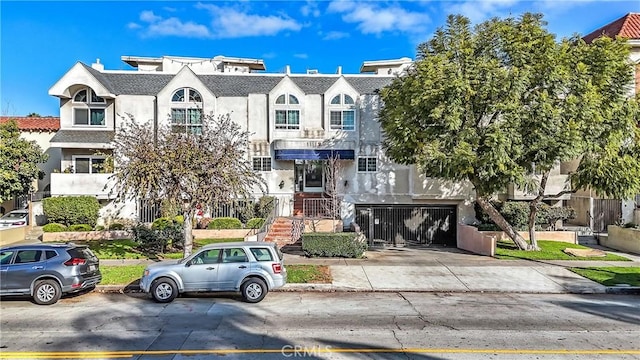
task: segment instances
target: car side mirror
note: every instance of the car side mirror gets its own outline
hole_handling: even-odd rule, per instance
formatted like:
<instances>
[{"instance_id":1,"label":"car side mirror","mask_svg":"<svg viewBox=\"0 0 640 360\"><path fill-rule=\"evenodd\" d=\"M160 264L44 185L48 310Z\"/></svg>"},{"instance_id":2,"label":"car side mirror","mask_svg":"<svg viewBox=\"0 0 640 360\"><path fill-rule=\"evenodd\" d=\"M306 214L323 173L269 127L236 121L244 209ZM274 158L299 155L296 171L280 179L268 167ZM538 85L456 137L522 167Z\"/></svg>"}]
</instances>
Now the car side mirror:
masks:
<instances>
[{"instance_id":1,"label":"car side mirror","mask_svg":"<svg viewBox=\"0 0 640 360\"><path fill-rule=\"evenodd\" d=\"M190 267L192 265L191 261L187 261L185 264L185 267Z\"/></svg>"}]
</instances>

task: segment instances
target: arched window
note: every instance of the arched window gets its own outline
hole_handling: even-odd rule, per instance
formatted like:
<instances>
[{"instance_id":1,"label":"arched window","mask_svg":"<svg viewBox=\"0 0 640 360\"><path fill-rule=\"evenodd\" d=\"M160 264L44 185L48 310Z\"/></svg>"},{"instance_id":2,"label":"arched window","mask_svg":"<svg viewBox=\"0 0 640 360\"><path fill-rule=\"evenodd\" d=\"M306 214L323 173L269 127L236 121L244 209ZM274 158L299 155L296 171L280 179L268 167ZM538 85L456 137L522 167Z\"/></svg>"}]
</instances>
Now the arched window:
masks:
<instances>
[{"instance_id":1,"label":"arched window","mask_svg":"<svg viewBox=\"0 0 640 360\"><path fill-rule=\"evenodd\" d=\"M171 97L171 119L172 131L175 132L191 134L202 134L202 115L203 103L201 94L196 90L192 88L181 88L176 90L175 90Z\"/></svg>"},{"instance_id":2,"label":"arched window","mask_svg":"<svg viewBox=\"0 0 640 360\"><path fill-rule=\"evenodd\" d=\"M300 103L297 97L291 94L281 94L276 98L275 105L275 129L292 130L298 130L300 127Z\"/></svg>"},{"instance_id":3,"label":"arched window","mask_svg":"<svg viewBox=\"0 0 640 360\"><path fill-rule=\"evenodd\" d=\"M94 91L90 87L80 88L74 95L72 103L73 111L73 124L79 126L105 126L105 113L106 101L103 97L98 97Z\"/></svg>"},{"instance_id":4,"label":"arched window","mask_svg":"<svg viewBox=\"0 0 640 360\"><path fill-rule=\"evenodd\" d=\"M346 94L338 94L332 98L329 105L330 129L333 130L342 130L351 131L355 130L355 103L352 97Z\"/></svg>"}]
</instances>

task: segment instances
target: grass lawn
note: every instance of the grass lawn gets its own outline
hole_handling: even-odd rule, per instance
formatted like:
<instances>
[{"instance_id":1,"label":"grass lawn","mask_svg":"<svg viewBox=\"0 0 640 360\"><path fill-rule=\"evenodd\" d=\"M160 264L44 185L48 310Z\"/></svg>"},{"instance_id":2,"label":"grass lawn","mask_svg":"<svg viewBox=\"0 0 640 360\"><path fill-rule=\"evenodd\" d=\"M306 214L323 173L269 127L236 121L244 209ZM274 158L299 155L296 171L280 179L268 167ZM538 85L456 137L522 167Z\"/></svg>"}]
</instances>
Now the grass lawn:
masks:
<instances>
[{"instance_id":1,"label":"grass lawn","mask_svg":"<svg viewBox=\"0 0 640 360\"><path fill-rule=\"evenodd\" d=\"M330 283L332 279L327 266L321 265L290 265L286 267L288 275L288 283ZM102 274L102 280L101 285L126 285L138 280L141 277L146 265L127 265L123 266L100 266L100 270Z\"/></svg>"},{"instance_id":2,"label":"grass lawn","mask_svg":"<svg viewBox=\"0 0 640 360\"><path fill-rule=\"evenodd\" d=\"M580 245L554 241L549 241L539 240L538 244L542 251L526 251L518 250L517 246L510 242L498 242L496 252L496 258L503 259L516 259L539 260L587 260L610 261L630 261L630 259L612 254L608 254L604 257L577 257L567 254L562 251L566 248L587 249L589 248Z\"/></svg>"},{"instance_id":3,"label":"grass lawn","mask_svg":"<svg viewBox=\"0 0 640 360\"><path fill-rule=\"evenodd\" d=\"M155 256L144 253L136 249L136 244L133 240L127 239L118 239L116 240L93 241L83 242L76 242L80 244L83 243L88 245L89 247L99 259L142 259L155 258ZM221 239L196 239L194 243L194 250L208 244L223 242L228 242L243 241L243 238L223 238ZM172 259L178 259L182 258L182 252L162 254L160 257Z\"/></svg>"},{"instance_id":4,"label":"grass lawn","mask_svg":"<svg viewBox=\"0 0 640 360\"><path fill-rule=\"evenodd\" d=\"M126 265L124 266L100 266L100 270L102 274L102 280L100 285L126 285L131 283L140 279L144 270L147 265Z\"/></svg>"},{"instance_id":5,"label":"grass lawn","mask_svg":"<svg viewBox=\"0 0 640 360\"><path fill-rule=\"evenodd\" d=\"M571 268L570 270L584 277L606 286L612 286L620 284L627 284L633 286L640 286L640 267L595 267L593 268Z\"/></svg>"}]
</instances>

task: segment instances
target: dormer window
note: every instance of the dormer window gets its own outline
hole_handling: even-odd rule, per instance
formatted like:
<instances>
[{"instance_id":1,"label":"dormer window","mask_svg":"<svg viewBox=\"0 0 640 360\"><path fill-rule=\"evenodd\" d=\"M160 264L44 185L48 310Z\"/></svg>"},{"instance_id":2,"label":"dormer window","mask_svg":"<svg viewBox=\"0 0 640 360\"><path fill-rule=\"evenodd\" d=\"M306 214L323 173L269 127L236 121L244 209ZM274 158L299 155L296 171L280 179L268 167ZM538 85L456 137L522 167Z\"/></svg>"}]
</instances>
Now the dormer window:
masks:
<instances>
[{"instance_id":1,"label":"dormer window","mask_svg":"<svg viewBox=\"0 0 640 360\"><path fill-rule=\"evenodd\" d=\"M97 96L95 92L90 88L83 88L77 91L73 97L72 105L73 109L73 124L77 126L105 126L105 113L106 101L104 98Z\"/></svg>"},{"instance_id":2,"label":"dormer window","mask_svg":"<svg viewBox=\"0 0 640 360\"><path fill-rule=\"evenodd\" d=\"M330 129L333 130L340 130L351 131L355 130L355 103L352 97L346 94L339 94L332 98L329 105Z\"/></svg>"},{"instance_id":3,"label":"dormer window","mask_svg":"<svg viewBox=\"0 0 640 360\"><path fill-rule=\"evenodd\" d=\"M198 134L202 134L202 115L203 103L201 94L196 90L192 88L180 88L173 92L171 99L171 121L172 131L177 133Z\"/></svg>"},{"instance_id":4,"label":"dormer window","mask_svg":"<svg viewBox=\"0 0 640 360\"><path fill-rule=\"evenodd\" d=\"M281 94L276 99L275 103L276 107L275 112L275 128L285 130L298 130L300 127L300 104L298 98L291 94Z\"/></svg>"}]
</instances>

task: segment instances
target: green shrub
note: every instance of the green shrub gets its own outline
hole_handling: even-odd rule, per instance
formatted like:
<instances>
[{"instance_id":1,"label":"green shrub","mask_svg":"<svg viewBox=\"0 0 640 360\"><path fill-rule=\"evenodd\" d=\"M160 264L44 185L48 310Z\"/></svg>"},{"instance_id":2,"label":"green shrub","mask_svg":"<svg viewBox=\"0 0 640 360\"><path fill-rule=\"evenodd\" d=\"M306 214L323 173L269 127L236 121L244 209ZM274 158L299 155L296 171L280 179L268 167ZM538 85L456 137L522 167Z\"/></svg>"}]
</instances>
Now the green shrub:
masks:
<instances>
[{"instance_id":1,"label":"green shrub","mask_svg":"<svg viewBox=\"0 0 640 360\"><path fill-rule=\"evenodd\" d=\"M125 229L125 225L120 223L113 223L109 225L109 230L123 230Z\"/></svg>"},{"instance_id":2,"label":"green shrub","mask_svg":"<svg viewBox=\"0 0 640 360\"><path fill-rule=\"evenodd\" d=\"M183 224L184 222L184 216L182 215L178 215L173 218L174 221L180 224Z\"/></svg>"},{"instance_id":3,"label":"green shrub","mask_svg":"<svg viewBox=\"0 0 640 360\"><path fill-rule=\"evenodd\" d=\"M94 228L90 225L86 224L75 224L68 226L67 231L75 232L79 232L92 231L93 229Z\"/></svg>"},{"instance_id":4,"label":"green shrub","mask_svg":"<svg viewBox=\"0 0 640 360\"><path fill-rule=\"evenodd\" d=\"M133 239L137 244L140 250L154 254L163 253L165 249L167 244L166 240L161 237L159 231L153 230L143 224L138 224L132 228L132 235Z\"/></svg>"},{"instance_id":5,"label":"green shrub","mask_svg":"<svg viewBox=\"0 0 640 360\"><path fill-rule=\"evenodd\" d=\"M481 223L483 224L478 224L477 227L478 231L502 231L499 227L498 225L491 223Z\"/></svg>"},{"instance_id":6,"label":"green shrub","mask_svg":"<svg viewBox=\"0 0 640 360\"><path fill-rule=\"evenodd\" d=\"M246 228L255 229L260 229L263 225L265 221L265 219L263 218L253 218L249 220L246 225Z\"/></svg>"},{"instance_id":7,"label":"green shrub","mask_svg":"<svg viewBox=\"0 0 640 360\"><path fill-rule=\"evenodd\" d=\"M173 226L174 220L168 217L162 217L153 221L151 228L153 230L163 230L169 227Z\"/></svg>"},{"instance_id":8,"label":"green shrub","mask_svg":"<svg viewBox=\"0 0 640 360\"><path fill-rule=\"evenodd\" d=\"M159 242L164 244L160 247L164 250L169 245L176 249L182 249L184 241L183 228L184 218L181 216L177 216L172 218L166 217L162 217L155 220L151 226L151 230L154 231Z\"/></svg>"},{"instance_id":9,"label":"green shrub","mask_svg":"<svg viewBox=\"0 0 640 360\"><path fill-rule=\"evenodd\" d=\"M265 219L269 217L275 205L275 197L271 196L262 196L258 201L255 206L255 216L259 218L263 218Z\"/></svg>"},{"instance_id":10,"label":"green shrub","mask_svg":"<svg viewBox=\"0 0 640 360\"><path fill-rule=\"evenodd\" d=\"M64 196L62 197L52 197L43 199L43 211L49 222L65 224L67 226L71 224L88 224L93 227L95 225L99 215L100 205L97 199L91 196L86 196L70 197Z\"/></svg>"},{"instance_id":11,"label":"green shrub","mask_svg":"<svg viewBox=\"0 0 640 360\"><path fill-rule=\"evenodd\" d=\"M508 201L504 202L491 202L496 209L515 230L524 231L528 230L528 224L530 212L530 206L528 201ZM538 204L535 222L537 229L554 229L557 222L575 218L576 214L575 210L570 207L553 207L543 203ZM484 224L489 224L496 225L480 207L477 203L474 205L476 212L476 218Z\"/></svg>"},{"instance_id":12,"label":"green shrub","mask_svg":"<svg viewBox=\"0 0 640 360\"><path fill-rule=\"evenodd\" d=\"M43 232L48 232L46 233L53 232L63 232L67 230L66 226L62 224L56 223L48 223L42 227Z\"/></svg>"},{"instance_id":13,"label":"green shrub","mask_svg":"<svg viewBox=\"0 0 640 360\"><path fill-rule=\"evenodd\" d=\"M352 232L346 233L306 233L302 235L302 248L306 256L315 257L337 257L360 258L367 249L367 243L364 237Z\"/></svg>"},{"instance_id":14,"label":"green shrub","mask_svg":"<svg viewBox=\"0 0 640 360\"><path fill-rule=\"evenodd\" d=\"M100 225L96 225L98 226L95 226L94 230L97 231L102 231L106 229L105 226Z\"/></svg>"},{"instance_id":15,"label":"green shrub","mask_svg":"<svg viewBox=\"0 0 640 360\"><path fill-rule=\"evenodd\" d=\"M242 223L239 219L235 218L225 217L215 218L210 221L207 227L209 229L240 229L243 227Z\"/></svg>"}]
</instances>

